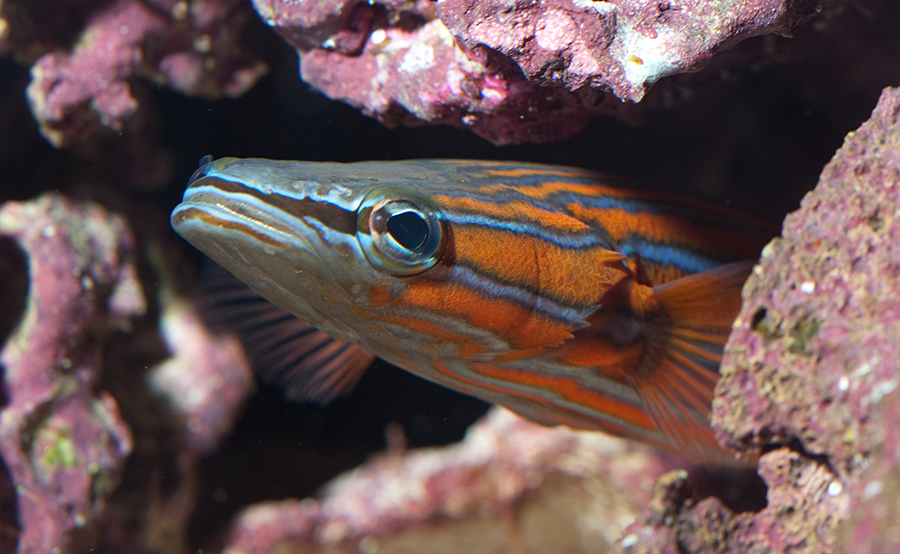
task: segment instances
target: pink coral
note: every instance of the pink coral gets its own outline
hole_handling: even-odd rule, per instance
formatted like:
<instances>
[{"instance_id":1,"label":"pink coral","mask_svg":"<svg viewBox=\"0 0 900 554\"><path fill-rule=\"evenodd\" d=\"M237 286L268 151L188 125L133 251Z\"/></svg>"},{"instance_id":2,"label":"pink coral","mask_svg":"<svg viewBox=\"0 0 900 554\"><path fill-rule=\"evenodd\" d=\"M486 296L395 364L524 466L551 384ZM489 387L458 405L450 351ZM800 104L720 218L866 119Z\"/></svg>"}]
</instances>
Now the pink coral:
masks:
<instances>
[{"instance_id":1,"label":"pink coral","mask_svg":"<svg viewBox=\"0 0 900 554\"><path fill-rule=\"evenodd\" d=\"M574 90L586 85L607 89L623 100L640 101L649 85L665 76L698 69L716 52L752 36L770 33L789 34L797 25L815 12L818 2L804 1L763 0L751 2L734 2L727 0L692 0L677 2L665 2L642 0L619 0L599 2L574 0L553 0L536 3L526 2L515 3L511 10L509 3L496 0L474 2L467 0L442 0L437 4L441 19L451 32L473 47L485 46L503 53L515 61L528 78Z\"/></svg>"},{"instance_id":2,"label":"pink coral","mask_svg":"<svg viewBox=\"0 0 900 554\"><path fill-rule=\"evenodd\" d=\"M294 3L281 0L255 0L256 11L300 52L303 78L330 97L350 103L390 125L426 122L464 126L495 143L544 142L577 134L594 115L622 111L621 100L639 101L650 84L665 76L699 69L713 54L751 36L768 33L786 34L815 12L817 1L787 2L776 0L744 3L693 1L675 4L633 0L612 2L557 0L546 2L519 2L443 0L434 5L426 2L372 2L365 4L344 0Z\"/></svg>"},{"instance_id":3,"label":"pink coral","mask_svg":"<svg viewBox=\"0 0 900 554\"><path fill-rule=\"evenodd\" d=\"M900 319L900 217L900 195L896 194L900 172L900 89L885 89L869 121L846 138L843 146L823 171L817 188L804 199L801 209L785 219L783 238L772 243L745 288L745 302L723 366L723 378L714 416L722 438L734 448L755 448L767 443L796 441L805 452L825 459L849 498L851 514L871 514L855 523L861 530L850 540L855 552L873 552L892 544L890 551L900 547L900 542L885 533L898 514L896 506L885 512L874 507L887 507L882 492L889 487L900 464L900 446L894 431L900 419L897 402Z\"/></svg>"},{"instance_id":4,"label":"pink coral","mask_svg":"<svg viewBox=\"0 0 900 554\"><path fill-rule=\"evenodd\" d=\"M840 482L826 465L784 448L765 455L760 459L759 474L768 485L768 506L758 513L750 512L736 513L724 506L719 498L710 497L697 502L683 475L669 474L658 482L653 500L624 531L623 535L611 552L624 554L701 553L769 553L800 552L817 553L833 551L838 523L848 515L849 497L837 487Z\"/></svg>"},{"instance_id":5,"label":"pink coral","mask_svg":"<svg viewBox=\"0 0 900 554\"><path fill-rule=\"evenodd\" d=\"M450 447L412 451L403 456L387 454L328 484L320 499L266 503L246 509L235 524L226 551L232 554L263 554L288 541L299 544L318 545L358 544L364 552L377 546L379 552L403 552L403 548L432 543L434 535L428 533L417 540L404 532L420 525L447 522L449 531L474 519L489 522L520 518L530 520L535 504L557 505L558 514L516 531L516 527L488 522L488 528L474 531L490 535L489 543L496 540L559 547L566 545L575 552L589 551L616 538L622 525L632 518L635 508L649 499L648 492L654 477L673 467L673 461L647 447L595 433L574 432L565 428L547 428L531 423L499 407L470 429L464 442ZM440 551L454 551L447 542ZM546 545L542 535L555 537Z\"/></svg>"},{"instance_id":6,"label":"pink coral","mask_svg":"<svg viewBox=\"0 0 900 554\"><path fill-rule=\"evenodd\" d=\"M45 138L57 147L67 147L90 136L101 126L120 131L134 115L140 104L132 92L135 77L142 76L167 84L186 94L216 98L222 95L238 96L251 87L266 67L235 47L247 13L233 0L190 0L147 3L137 0L117 0L88 12L86 24L70 53L47 53L32 66L32 81L28 88L29 103Z\"/></svg>"},{"instance_id":7,"label":"pink coral","mask_svg":"<svg viewBox=\"0 0 900 554\"><path fill-rule=\"evenodd\" d=\"M465 127L495 143L504 144L526 141L545 142L562 138L580 132L590 119L589 115L604 109L614 110L619 101L596 91L584 90L573 94L563 90L542 87L526 80L509 61L495 54L474 52L458 43L439 21L433 20L413 29L385 27L371 36L358 57L326 49L315 49L302 55L301 74L305 80L331 97L345 101L380 119L387 124L445 123Z\"/></svg>"},{"instance_id":8,"label":"pink coral","mask_svg":"<svg viewBox=\"0 0 900 554\"><path fill-rule=\"evenodd\" d=\"M16 486L20 531L18 553L42 553L62 549L71 539L71 533L98 519L115 488L133 441L111 394L95 390L105 336L144 311L144 300L131 260L134 244L124 221L93 204L79 204L53 194L28 203L9 202L0 206L0 235L13 240L26 255L31 280L26 309L19 326L0 352L0 360L5 368L4 385L10 400L0 415L0 450Z\"/></svg>"},{"instance_id":9,"label":"pink coral","mask_svg":"<svg viewBox=\"0 0 900 554\"><path fill-rule=\"evenodd\" d=\"M253 374L240 342L234 334L215 335L203 324L196 307L185 299L174 296L167 287L162 300L161 331L172 356L151 369L148 378L152 387L167 398L178 415L184 418L188 448L194 456L199 457L211 453L230 430L254 384Z\"/></svg>"}]
</instances>

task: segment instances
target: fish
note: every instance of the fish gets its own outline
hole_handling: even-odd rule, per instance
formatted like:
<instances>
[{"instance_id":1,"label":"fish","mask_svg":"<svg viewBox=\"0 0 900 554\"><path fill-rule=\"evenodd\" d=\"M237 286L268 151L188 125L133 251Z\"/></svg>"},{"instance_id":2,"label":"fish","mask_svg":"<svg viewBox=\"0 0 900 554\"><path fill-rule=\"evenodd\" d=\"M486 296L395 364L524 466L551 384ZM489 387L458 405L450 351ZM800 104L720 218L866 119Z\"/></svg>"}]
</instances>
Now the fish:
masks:
<instances>
[{"instance_id":1,"label":"fish","mask_svg":"<svg viewBox=\"0 0 900 554\"><path fill-rule=\"evenodd\" d=\"M293 399L326 401L350 389L376 356L427 380L505 407L539 424L602 432L638 440L676 453L695 464L726 465L735 458L717 444L708 419L722 353L741 301L741 288L763 246L776 232L758 219L705 201L636 189L630 180L582 169L515 162L439 159L340 163L206 157L190 179L181 202L171 213L171 225L178 234L274 305L288 313L293 330L274 332L262 348ZM284 316L237 310L235 320L285 323ZM301 355L281 356L291 337L299 337Z\"/></svg>"}]
</instances>

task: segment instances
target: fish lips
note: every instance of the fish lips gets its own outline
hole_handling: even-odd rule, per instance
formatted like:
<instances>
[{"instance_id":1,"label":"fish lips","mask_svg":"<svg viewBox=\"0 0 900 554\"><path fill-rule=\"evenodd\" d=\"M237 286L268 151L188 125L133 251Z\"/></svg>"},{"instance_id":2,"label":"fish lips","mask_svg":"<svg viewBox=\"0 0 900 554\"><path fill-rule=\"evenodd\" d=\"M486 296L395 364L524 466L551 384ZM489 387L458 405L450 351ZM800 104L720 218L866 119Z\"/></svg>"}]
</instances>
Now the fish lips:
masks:
<instances>
[{"instance_id":1,"label":"fish lips","mask_svg":"<svg viewBox=\"0 0 900 554\"><path fill-rule=\"evenodd\" d=\"M241 184L215 177L195 174L184 194L182 202L173 210L170 220L173 228L190 243L209 254L203 245L211 241L229 240L234 244L250 241L256 247L269 251L282 250L291 245L309 250L309 246L296 231L296 223L292 226L258 205L260 201L253 196L245 193Z\"/></svg>"},{"instance_id":2,"label":"fish lips","mask_svg":"<svg viewBox=\"0 0 900 554\"><path fill-rule=\"evenodd\" d=\"M300 287L306 282L307 290L318 290L327 283L332 283L331 291L343 290L347 298L356 298L362 284L373 281L373 271L365 262L355 235L356 213L305 197L292 197L236 180L227 179L222 173L219 160L201 167L192 178L181 202L173 211L171 217L172 226L182 237L211 258L256 289L265 288L284 290ZM336 229L322 224L323 219L329 221ZM217 175L208 175L209 170Z\"/></svg>"}]
</instances>

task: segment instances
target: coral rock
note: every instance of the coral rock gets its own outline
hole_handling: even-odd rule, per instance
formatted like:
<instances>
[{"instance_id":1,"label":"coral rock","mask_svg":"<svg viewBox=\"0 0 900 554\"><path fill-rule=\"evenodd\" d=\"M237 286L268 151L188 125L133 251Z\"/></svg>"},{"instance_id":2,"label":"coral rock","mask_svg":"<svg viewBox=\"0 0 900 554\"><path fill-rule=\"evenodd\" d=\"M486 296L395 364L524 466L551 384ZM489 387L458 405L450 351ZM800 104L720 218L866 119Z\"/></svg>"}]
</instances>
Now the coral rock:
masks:
<instances>
[{"instance_id":1,"label":"coral rock","mask_svg":"<svg viewBox=\"0 0 900 554\"><path fill-rule=\"evenodd\" d=\"M697 502L692 499L692 492L686 484L684 475L668 474L657 484L653 501L626 530L613 552L633 554L718 553L765 553L798 552L818 553L831 551L835 545L835 531L839 521L847 516L849 500L847 494L834 494L834 485L839 480L826 465L784 448L765 455L760 460L759 473L768 485L768 506L758 513L748 512L736 514L724 506L718 498L710 497Z\"/></svg>"},{"instance_id":2,"label":"coral rock","mask_svg":"<svg viewBox=\"0 0 900 554\"><path fill-rule=\"evenodd\" d=\"M851 499L851 512L858 515L856 534L845 528L854 552L895 551L900 545L886 530L897 521L890 521L884 492L895 479L900 458L900 444L894 438L899 419L897 386L900 381L900 281L900 193L900 89L885 89L869 121L846 138L844 144L823 171L818 187L804 199L801 209L785 219L783 237L771 244L745 287L745 302L729 344L713 419L726 443L735 448L753 448L771 442L797 442L805 452L825 458L838 479L831 492L841 491ZM883 551L873 546L885 540L894 546Z\"/></svg>"},{"instance_id":3,"label":"coral rock","mask_svg":"<svg viewBox=\"0 0 900 554\"><path fill-rule=\"evenodd\" d=\"M185 419L187 445L192 454L199 457L211 452L231 429L254 385L253 373L240 342L234 334L215 335L203 324L195 306L170 294L165 294L162 305L161 331L172 356L150 370L148 381L156 391L168 398L176 413Z\"/></svg>"},{"instance_id":4,"label":"coral rock","mask_svg":"<svg viewBox=\"0 0 900 554\"><path fill-rule=\"evenodd\" d=\"M93 204L78 204L57 195L47 195L28 203L9 202L0 206L0 237L13 241L26 257L30 282L26 306L19 324L0 353L8 402L0 413L0 451L16 488L20 532L18 553L61 551L71 543L73 531L96 523L116 485L133 442L114 399L108 393L95 390L105 336L117 328L126 328L130 318L144 312L144 299L130 257L135 245L122 219Z\"/></svg>"},{"instance_id":5,"label":"coral rock","mask_svg":"<svg viewBox=\"0 0 900 554\"><path fill-rule=\"evenodd\" d=\"M746 3L694 0L678 4L640 1L597 2L568 0L521 2L442 0L438 3L375 1L364 4L346 0L296 3L283 0L254 0L255 9L300 52L303 79L332 98L347 102L390 125L424 122L463 126L495 143L544 142L575 135L597 114L623 111L622 100L639 101L649 85L664 76L698 69L716 52L749 37L767 33L786 34L816 11L817 1L786 2L774 0Z\"/></svg>"},{"instance_id":6,"label":"coral rock","mask_svg":"<svg viewBox=\"0 0 900 554\"><path fill-rule=\"evenodd\" d=\"M640 101L649 85L665 76L698 69L716 52L752 36L769 33L788 34L802 21L815 13L818 2L770 0L754 2L735 2L728 0L689 0L676 3L640 0L617 0L605 2L566 0L514 3L511 10L510 3L497 0L474 2L466 0L440 0L438 7L441 19L453 33L472 47L487 46L508 56L516 62L528 78L574 90L586 85L607 89L623 100Z\"/></svg>"},{"instance_id":7,"label":"coral rock","mask_svg":"<svg viewBox=\"0 0 900 554\"><path fill-rule=\"evenodd\" d=\"M900 421L898 388L900 367L900 216L900 89L885 89L869 121L846 137L844 145L824 169L817 187L803 200L801 208L786 218L782 237L769 244L744 289L744 303L727 346L713 411L713 424L722 442L743 454L758 452L763 446L786 445L761 457L759 473L768 486L768 505L757 513L734 514L712 497L695 505L686 494L670 510L671 516L662 524L649 508L626 533L618 546L621 552L895 552L900 546L894 531L900 512L896 499L900 450L895 431Z\"/></svg>"},{"instance_id":8,"label":"coral rock","mask_svg":"<svg viewBox=\"0 0 900 554\"><path fill-rule=\"evenodd\" d=\"M433 3L374 2L370 5L344 1L291 3L278 0L257 0L253 3L263 19L278 30L300 53L302 78L330 97L347 102L390 126L401 124L442 123L468 128L477 134L499 144L527 141L544 142L571 136L582 130L594 114L619 110L620 102L610 95L587 89L572 93L560 88L544 87L527 80L509 59L490 51L476 52L459 43L436 16Z\"/></svg>"},{"instance_id":9,"label":"coral rock","mask_svg":"<svg viewBox=\"0 0 900 554\"><path fill-rule=\"evenodd\" d=\"M634 516L636 507L648 501L651 484L657 475L673 467L672 459L645 446L599 434L538 426L498 407L470 429L465 440L454 446L382 456L331 482L318 500L311 499L264 503L246 509L232 528L227 554L258 554L290 551L288 544L300 551L376 551L384 553L417 551L440 552L497 552L516 545L535 551L598 552L609 545Z\"/></svg>"},{"instance_id":10,"label":"coral rock","mask_svg":"<svg viewBox=\"0 0 900 554\"><path fill-rule=\"evenodd\" d=\"M540 86L523 78L515 66L496 54L475 52L459 44L440 21L432 20L410 31L402 27L382 29L370 37L360 54L354 56L327 49L317 49L301 54L301 73L304 79L330 97L348 102L387 124L445 123L466 128L495 143L502 144L526 141L545 142L566 137L580 132L593 115L604 109L612 111L620 104L617 100L597 91L583 90L576 93Z\"/></svg>"},{"instance_id":11,"label":"coral rock","mask_svg":"<svg viewBox=\"0 0 900 554\"><path fill-rule=\"evenodd\" d=\"M242 53L236 45L248 12L233 0L195 0L144 2L136 0L118 0L102 5L83 5L85 25L70 53L46 53L32 66L32 80L27 92L31 108L45 138L57 147L67 147L88 137L101 126L121 132L126 121L134 116L139 104L131 89L137 76L146 77L187 94L212 98L223 96L238 96L251 87L265 70L263 64Z\"/></svg>"}]
</instances>

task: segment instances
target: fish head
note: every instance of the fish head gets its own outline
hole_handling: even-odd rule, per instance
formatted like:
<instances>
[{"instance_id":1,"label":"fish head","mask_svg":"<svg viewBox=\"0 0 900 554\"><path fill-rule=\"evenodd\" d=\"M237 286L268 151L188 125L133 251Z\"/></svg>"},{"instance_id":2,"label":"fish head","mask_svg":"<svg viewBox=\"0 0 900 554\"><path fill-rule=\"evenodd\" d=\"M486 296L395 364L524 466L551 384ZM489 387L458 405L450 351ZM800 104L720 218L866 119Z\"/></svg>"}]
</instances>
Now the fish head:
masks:
<instances>
[{"instance_id":1,"label":"fish head","mask_svg":"<svg viewBox=\"0 0 900 554\"><path fill-rule=\"evenodd\" d=\"M267 299L342 341L361 342L359 324L366 311L390 304L405 288L404 280L429 269L439 260L447 243L444 223L426 198L407 187L396 186L342 164L282 162L267 160L225 158L204 161L189 181L182 200L170 218L175 231Z\"/></svg>"},{"instance_id":2,"label":"fish head","mask_svg":"<svg viewBox=\"0 0 900 554\"><path fill-rule=\"evenodd\" d=\"M606 243L582 223L561 231L567 240L581 240L588 254L578 257L559 245L547 248L542 242L543 223L535 222L533 231L518 229L529 224L505 219L498 224L495 213L482 223L472 196L484 184L449 161L336 163L224 158L204 161L189 182L181 204L172 212L171 223L178 233L267 299L341 341L357 343L368 351L404 366L415 365L408 360L421 358L514 359L568 339L621 271L621 254L607 250ZM519 206L521 199L505 198L494 189L489 202L502 201L509 206ZM532 217L535 207L525 204L522 217Z\"/></svg>"}]
</instances>

